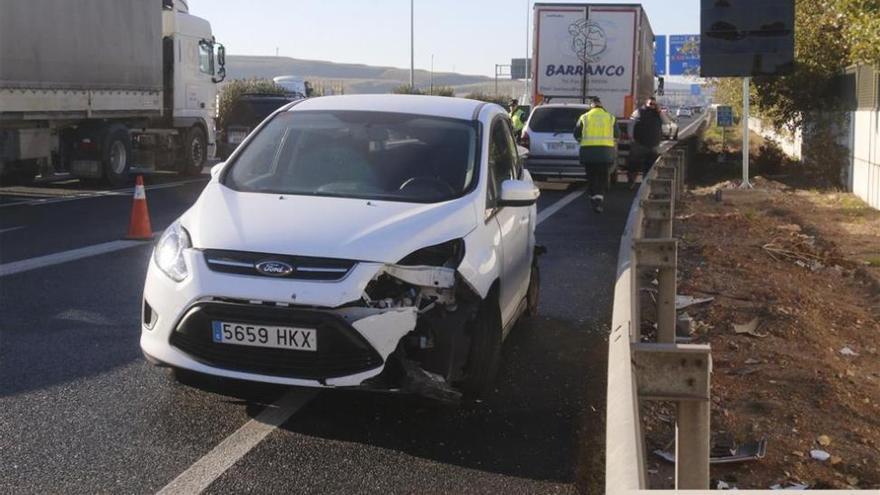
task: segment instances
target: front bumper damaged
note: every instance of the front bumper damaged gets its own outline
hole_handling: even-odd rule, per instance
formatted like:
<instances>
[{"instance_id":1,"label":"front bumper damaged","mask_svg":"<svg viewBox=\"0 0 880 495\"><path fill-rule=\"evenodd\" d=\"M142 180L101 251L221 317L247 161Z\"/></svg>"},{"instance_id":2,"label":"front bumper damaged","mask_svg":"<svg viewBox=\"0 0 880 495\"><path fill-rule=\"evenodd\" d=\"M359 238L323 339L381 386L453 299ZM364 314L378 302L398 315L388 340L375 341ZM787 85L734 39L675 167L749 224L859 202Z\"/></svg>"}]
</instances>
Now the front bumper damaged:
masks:
<instances>
[{"instance_id":1,"label":"front bumper damaged","mask_svg":"<svg viewBox=\"0 0 880 495\"><path fill-rule=\"evenodd\" d=\"M176 284L165 276L151 262L144 292L145 305L152 314L150 325L144 324L141 337L141 349L152 363L221 377L296 386L363 389L416 394L447 402L457 402L462 395L451 385L460 377L469 342L464 329L477 299L453 268L364 263L339 284L262 279L211 271L198 253L189 252L187 261L193 273L182 283ZM318 328L319 334L336 343L334 350L323 354L274 349L264 349L213 343L208 333L211 320L255 322L267 325L301 325ZM362 297L333 307L299 304L301 300L318 302L323 294L352 294L359 292ZM277 294L299 294L296 303L280 302ZM223 295L217 295L216 287L224 287Z\"/></svg>"}]
</instances>

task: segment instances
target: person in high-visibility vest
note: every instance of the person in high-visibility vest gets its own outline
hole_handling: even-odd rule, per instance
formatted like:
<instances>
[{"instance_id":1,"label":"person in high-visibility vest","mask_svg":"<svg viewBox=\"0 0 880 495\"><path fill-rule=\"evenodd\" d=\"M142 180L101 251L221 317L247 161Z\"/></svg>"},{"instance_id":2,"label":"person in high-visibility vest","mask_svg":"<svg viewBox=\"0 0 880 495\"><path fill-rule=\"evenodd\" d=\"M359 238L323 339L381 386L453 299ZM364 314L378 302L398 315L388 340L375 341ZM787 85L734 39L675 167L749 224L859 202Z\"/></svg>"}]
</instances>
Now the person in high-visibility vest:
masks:
<instances>
[{"instance_id":1,"label":"person in high-visibility vest","mask_svg":"<svg viewBox=\"0 0 880 495\"><path fill-rule=\"evenodd\" d=\"M510 99L510 110L509 114L517 140L520 138L522 131L525 126L526 117L525 112L518 104L518 99Z\"/></svg>"},{"instance_id":2,"label":"person in high-visibility vest","mask_svg":"<svg viewBox=\"0 0 880 495\"><path fill-rule=\"evenodd\" d=\"M573 132L574 136L580 143L580 162L585 168L591 204L595 212L599 213L603 212L604 198L612 169L615 165L616 155L616 140L618 133L615 117L604 109L598 97L590 97L590 109L580 117Z\"/></svg>"}]
</instances>

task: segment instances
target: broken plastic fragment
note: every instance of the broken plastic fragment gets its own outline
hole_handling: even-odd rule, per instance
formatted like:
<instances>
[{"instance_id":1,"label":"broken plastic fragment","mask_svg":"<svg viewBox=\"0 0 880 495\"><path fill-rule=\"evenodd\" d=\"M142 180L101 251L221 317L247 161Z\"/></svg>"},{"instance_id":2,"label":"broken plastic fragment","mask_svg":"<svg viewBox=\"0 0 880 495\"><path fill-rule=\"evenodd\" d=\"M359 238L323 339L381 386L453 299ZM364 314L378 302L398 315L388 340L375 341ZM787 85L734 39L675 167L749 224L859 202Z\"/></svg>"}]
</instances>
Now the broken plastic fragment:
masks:
<instances>
[{"instance_id":1,"label":"broken plastic fragment","mask_svg":"<svg viewBox=\"0 0 880 495\"><path fill-rule=\"evenodd\" d=\"M701 304L713 301L714 299L713 297L701 298L696 298L692 296L686 295L676 295L676 310L680 310L694 305Z\"/></svg>"},{"instance_id":2,"label":"broken plastic fragment","mask_svg":"<svg viewBox=\"0 0 880 495\"><path fill-rule=\"evenodd\" d=\"M857 356L860 355L848 346L844 346L839 352L841 355L848 356Z\"/></svg>"},{"instance_id":3,"label":"broken plastic fragment","mask_svg":"<svg viewBox=\"0 0 880 495\"><path fill-rule=\"evenodd\" d=\"M759 320L757 317L747 323L743 324L733 324L733 327L736 334L747 334L756 337L762 338L767 337L767 334L761 334L756 331L759 325Z\"/></svg>"},{"instance_id":4,"label":"broken plastic fragment","mask_svg":"<svg viewBox=\"0 0 880 495\"><path fill-rule=\"evenodd\" d=\"M810 450L810 454L813 459L823 462L829 459L832 456L828 452L818 449Z\"/></svg>"},{"instance_id":5,"label":"broken plastic fragment","mask_svg":"<svg viewBox=\"0 0 880 495\"><path fill-rule=\"evenodd\" d=\"M785 486L779 484L775 484L769 487L772 490L806 490L810 486L802 483L797 483L787 482Z\"/></svg>"}]
</instances>

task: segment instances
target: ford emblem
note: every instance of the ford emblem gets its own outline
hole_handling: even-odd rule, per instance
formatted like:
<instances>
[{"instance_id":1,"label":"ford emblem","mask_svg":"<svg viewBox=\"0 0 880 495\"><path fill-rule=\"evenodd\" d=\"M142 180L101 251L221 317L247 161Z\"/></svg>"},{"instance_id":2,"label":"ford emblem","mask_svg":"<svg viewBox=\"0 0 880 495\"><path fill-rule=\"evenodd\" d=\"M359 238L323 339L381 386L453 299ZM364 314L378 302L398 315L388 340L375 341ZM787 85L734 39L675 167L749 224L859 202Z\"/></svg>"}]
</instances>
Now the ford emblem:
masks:
<instances>
[{"instance_id":1,"label":"ford emblem","mask_svg":"<svg viewBox=\"0 0 880 495\"><path fill-rule=\"evenodd\" d=\"M292 273L294 269L290 264L279 261L263 261L256 264L256 270L264 275L280 277L286 276Z\"/></svg>"}]
</instances>

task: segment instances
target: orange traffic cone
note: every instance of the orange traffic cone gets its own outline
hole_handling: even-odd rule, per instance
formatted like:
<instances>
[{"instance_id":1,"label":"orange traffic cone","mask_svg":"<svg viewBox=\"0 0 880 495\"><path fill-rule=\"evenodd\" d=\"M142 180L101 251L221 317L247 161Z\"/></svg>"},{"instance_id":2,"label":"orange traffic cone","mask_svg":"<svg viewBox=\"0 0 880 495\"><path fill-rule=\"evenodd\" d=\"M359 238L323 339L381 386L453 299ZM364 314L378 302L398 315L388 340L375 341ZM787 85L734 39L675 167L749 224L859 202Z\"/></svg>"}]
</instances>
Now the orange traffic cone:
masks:
<instances>
[{"instance_id":1,"label":"orange traffic cone","mask_svg":"<svg viewBox=\"0 0 880 495\"><path fill-rule=\"evenodd\" d=\"M133 205L128 233L125 239L140 240L148 240L152 239L152 233L145 192L142 176L138 175L136 179L135 189L133 199Z\"/></svg>"}]
</instances>

